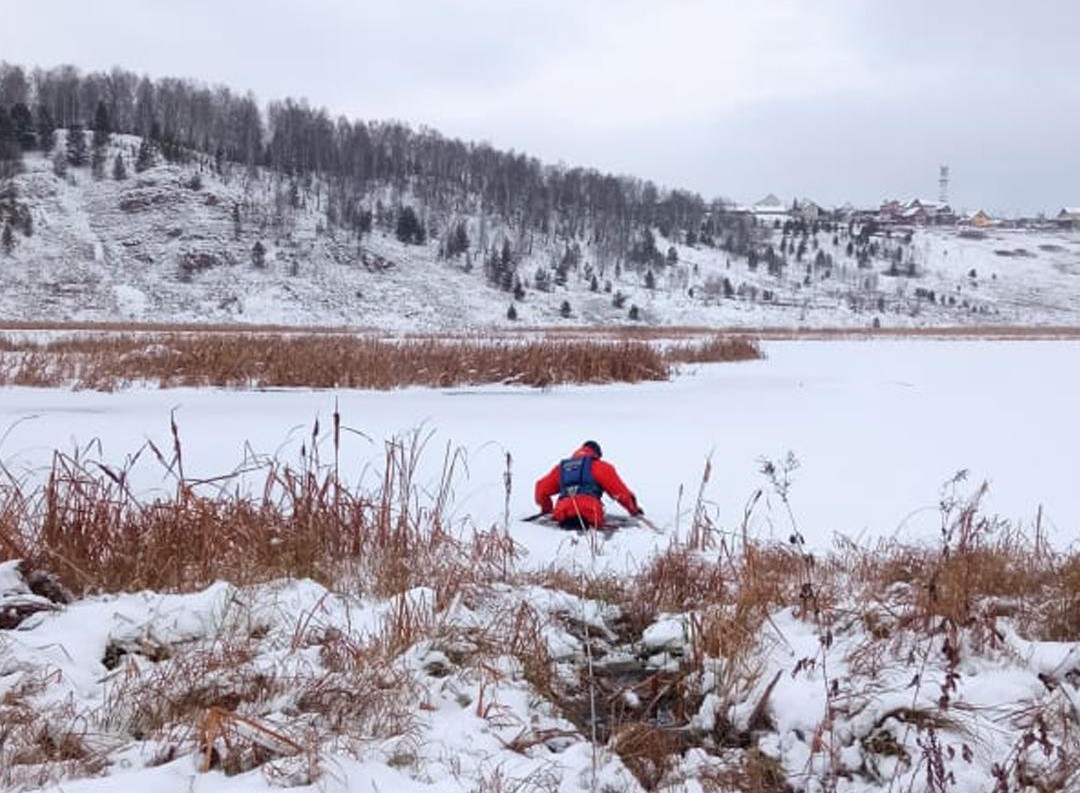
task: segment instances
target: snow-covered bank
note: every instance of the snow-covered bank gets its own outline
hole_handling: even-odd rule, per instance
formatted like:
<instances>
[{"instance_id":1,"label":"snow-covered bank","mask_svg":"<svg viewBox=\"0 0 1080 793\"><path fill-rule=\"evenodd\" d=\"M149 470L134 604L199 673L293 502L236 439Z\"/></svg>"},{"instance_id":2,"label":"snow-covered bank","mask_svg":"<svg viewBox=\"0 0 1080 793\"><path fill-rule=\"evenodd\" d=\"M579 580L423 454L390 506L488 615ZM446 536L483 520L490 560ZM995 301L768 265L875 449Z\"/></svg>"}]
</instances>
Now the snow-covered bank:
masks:
<instances>
[{"instance_id":1,"label":"snow-covered bank","mask_svg":"<svg viewBox=\"0 0 1080 793\"><path fill-rule=\"evenodd\" d=\"M415 480L421 500L435 499L450 448L465 451L451 491L454 525L503 526L508 453L511 481L508 531L523 552L514 569L488 587L471 582L441 603L431 581L379 599L364 582L277 581L244 588L224 581L187 595L140 592L49 605L11 562L0 565L0 615L42 607L0 635L0 725L14 726L3 780L13 788L94 772L101 778L62 781L64 791L191 790L227 793L306 784L322 790L485 791L713 791L726 789L872 791L919 789L929 778L964 793L991 790L1000 770L1011 792L1036 777L1064 791L1077 780L1075 579L1063 563L1037 620L1022 620L1037 604L1007 593L987 597L977 569L952 570L940 555L903 557L871 581L858 576L868 565L849 555L837 569L822 552L836 530L862 539L939 540L941 484L962 467L993 485L981 508L1030 525L1041 503L1043 528L1054 547L1076 546L1080 524L1071 459L1080 437L1072 415L1080 342L880 341L768 342L761 362L687 367L673 382L608 387L408 389L392 392L313 391L135 390L107 393L17 389L0 390L0 460L27 494L42 480L54 448L118 468L147 441L171 450L170 414L177 419L188 480L220 475L257 456L297 463L318 419L323 463L330 463L333 410L343 418L341 477L362 487L379 483L386 439L400 436L424 447ZM597 438L666 536L631 528L597 543L512 519L529 512L534 478L585 437ZM721 531L736 531L751 493L765 488L748 526L752 537L789 547L742 564L718 550L666 553L677 532L685 538L706 458L713 466L704 490L706 514ZM818 557L815 567L786 543L792 521L759 469L764 456L782 468L789 450L800 460L789 495L797 527ZM176 482L146 451L129 472L138 491L170 493ZM981 595L971 603L949 589L959 582ZM679 597L662 596L646 584L657 577ZM222 759L198 752L200 734Z\"/></svg>"}]
</instances>

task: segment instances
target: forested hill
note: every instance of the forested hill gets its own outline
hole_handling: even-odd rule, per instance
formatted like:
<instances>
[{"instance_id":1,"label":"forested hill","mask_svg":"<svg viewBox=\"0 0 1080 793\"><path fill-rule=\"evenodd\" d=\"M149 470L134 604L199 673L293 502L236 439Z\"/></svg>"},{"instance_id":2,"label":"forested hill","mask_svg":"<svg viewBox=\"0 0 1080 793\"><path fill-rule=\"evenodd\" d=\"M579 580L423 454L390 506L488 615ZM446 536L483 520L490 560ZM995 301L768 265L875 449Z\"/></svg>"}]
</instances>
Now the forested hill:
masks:
<instances>
[{"instance_id":1,"label":"forested hill","mask_svg":"<svg viewBox=\"0 0 1080 793\"><path fill-rule=\"evenodd\" d=\"M326 185L322 203L328 223L361 233L369 228L373 191L385 188L389 203L410 199L437 213L486 213L504 220L516 229L571 239L588 232L617 255L631 249L635 231L656 226L663 236L717 237L720 230L708 204L697 194L679 190L662 190L647 180L600 173L591 169L548 166L531 157L446 137L429 128L416 131L402 123L335 118L325 108L313 108L303 99L272 100L264 111L251 93L241 95L226 87L210 87L187 79L165 78L156 80L117 68L108 73L82 73L70 66L30 71L6 63L0 67L0 104L6 111L16 137L25 148L49 146L55 128L102 130L147 138L168 162L205 157L216 172L235 167L269 168L298 191L308 191L317 179Z\"/></svg>"},{"instance_id":2,"label":"forested hill","mask_svg":"<svg viewBox=\"0 0 1080 793\"><path fill-rule=\"evenodd\" d=\"M154 81L123 70L84 74L71 67L32 71L0 63L0 320L180 321L352 325L405 330L527 324L640 322L724 326L809 325L1080 324L1080 237L1007 240L950 231L875 228L870 224L787 218L764 224L690 192L661 189L647 180L560 166L398 123L336 119L301 100L274 101L263 110L254 97L173 77Z\"/></svg>"}]
</instances>

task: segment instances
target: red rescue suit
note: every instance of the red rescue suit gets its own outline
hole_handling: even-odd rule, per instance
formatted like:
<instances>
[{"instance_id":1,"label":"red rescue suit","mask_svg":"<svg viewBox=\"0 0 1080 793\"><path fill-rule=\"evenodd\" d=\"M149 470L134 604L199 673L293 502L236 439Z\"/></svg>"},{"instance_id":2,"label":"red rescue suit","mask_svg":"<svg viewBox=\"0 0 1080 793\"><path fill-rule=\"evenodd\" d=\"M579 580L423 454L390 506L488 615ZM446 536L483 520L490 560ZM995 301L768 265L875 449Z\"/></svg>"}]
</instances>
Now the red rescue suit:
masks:
<instances>
[{"instance_id":1,"label":"red rescue suit","mask_svg":"<svg viewBox=\"0 0 1080 793\"><path fill-rule=\"evenodd\" d=\"M592 492L595 488L587 487L579 489L565 487L564 463L588 457L591 470L591 480L601 491L614 499L633 516L640 512L634 495L620 478L612 465L600 459L589 446L581 446L568 461L562 461L553 467L550 472L538 480L535 487L535 500L541 511L546 514L551 513L556 522L571 521L577 518L592 527L602 526L604 521L604 510L600 495ZM559 497L552 509L552 499L557 493Z\"/></svg>"}]
</instances>

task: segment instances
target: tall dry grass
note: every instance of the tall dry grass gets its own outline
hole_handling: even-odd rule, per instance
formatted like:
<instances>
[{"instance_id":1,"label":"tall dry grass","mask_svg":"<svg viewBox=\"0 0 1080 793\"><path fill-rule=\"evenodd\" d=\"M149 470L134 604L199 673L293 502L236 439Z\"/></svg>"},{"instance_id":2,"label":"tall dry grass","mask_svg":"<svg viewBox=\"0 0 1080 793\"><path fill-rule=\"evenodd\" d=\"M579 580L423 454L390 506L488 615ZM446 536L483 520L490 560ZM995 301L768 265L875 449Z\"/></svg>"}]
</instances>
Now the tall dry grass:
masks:
<instances>
[{"instance_id":1,"label":"tall dry grass","mask_svg":"<svg viewBox=\"0 0 1080 793\"><path fill-rule=\"evenodd\" d=\"M685 614L686 645L678 660L680 672L660 675L648 667L611 676L601 666L577 687L595 690L604 704L602 740L621 757L647 791L679 784L676 758L693 747L716 759L698 778L710 790L782 791L801 774L832 790L854 771L843 764L841 748L852 739L837 733L837 724L874 700L874 681L884 672L906 667L917 682L923 669L943 667L943 678L920 698L921 683L911 691L913 706L887 715L907 728L911 736L888 732L881 717L858 739L871 760L863 772L867 784L889 784L875 775L874 759L904 755L898 769L917 767L920 775L946 787L951 769L967 764L970 748L951 754L940 734L964 737L959 671L968 654L1010 654L1004 620L1025 640L1079 642L1080 550L1052 551L1038 526L1030 536L980 510L985 485L960 497L961 477L948 484L942 500L941 539L936 545L908 545L892 542L866 548L842 542L831 553L809 552L793 519L790 541L771 545L749 538L745 525L758 499L752 499L742 526L726 531L712 524L699 502L685 541L674 542L627 581L549 573L545 585L617 605L622 618L616 628L624 646L631 646L662 613ZM815 735L811 736L812 764L797 773L757 750L757 740L774 729L772 692L779 676L766 678L763 662L771 644L785 640L772 618L783 610L812 627L819 638L818 651L794 659L785 674L816 679L825 703ZM1064 793L1080 780L1080 743L1069 713L1052 696L1040 705L1018 703L1017 723L1028 724L1010 755L993 770L1001 793L1023 790L1042 770L1048 792ZM550 695L586 735L589 718L577 696L556 686ZM696 731L689 717L709 695L721 703L710 732ZM835 641L858 626L862 640L841 652L849 672L835 672ZM791 468L774 466L768 473L786 510ZM738 724L727 715L745 701L753 706ZM626 693L646 694L637 706L626 706ZM1067 683L1047 679L1048 690Z\"/></svg>"},{"instance_id":2,"label":"tall dry grass","mask_svg":"<svg viewBox=\"0 0 1080 793\"><path fill-rule=\"evenodd\" d=\"M470 537L451 531L446 521L448 495L460 464L458 453L447 452L444 472L434 495L422 495L415 471L426 440L418 433L386 442L381 483L370 490L345 485L336 470L341 418L333 414L333 456L321 461L318 425L296 465L270 458L208 480L194 481L184 477L183 445L175 422L172 449L162 450L150 444L130 458L125 470L55 452L45 483L31 487L5 469L0 469L0 551L6 556L25 559L35 568L52 570L76 593L140 590L193 591L220 579L244 586L283 577L308 578L339 587L346 578L354 591L385 597L437 581L441 603L472 582L499 580L512 568L517 549L502 530L473 531ZM144 455L154 456L174 485L171 493L144 499L129 487L130 469ZM229 489L242 475L248 485Z\"/></svg>"},{"instance_id":3,"label":"tall dry grass","mask_svg":"<svg viewBox=\"0 0 1080 793\"><path fill-rule=\"evenodd\" d=\"M686 534L628 578L555 568L527 574L516 570L517 547L504 529L462 531L447 524L448 502L461 460L450 448L443 453L443 476L435 487L420 487L417 470L427 442L418 434L386 443L382 478L365 489L346 485L336 474L341 418L334 416L332 450L321 458L318 427L296 465L271 459L241 473L263 481L251 496L227 487L234 471L209 484L187 480L178 429L169 450L146 447L174 482L173 493L144 502L129 486L129 472L58 454L40 487L0 470L0 552L54 571L77 593L134 590L190 591L222 579L245 585L289 576L314 578L337 590L389 599L423 586L436 593L430 609L417 609L401 596L378 634L362 638L338 629L309 630L299 617L293 649L316 649L319 672L303 679L271 672L258 663L259 635L222 636L215 644L172 657L164 652L149 673L116 676L102 723L125 734L189 748L196 742L206 765L239 772L286 756L304 764L303 781L317 777L317 736L412 736L424 695L396 661L420 643L443 650L450 668L477 687L471 706L479 718L498 719L496 659L511 656L535 692L575 726L573 735L612 749L648 791L678 785L679 759L691 748L716 761L701 777L707 789L783 790L792 774L812 774L828 788L844 774L836 725L875 693L855 686L899 665L916 672L944 657L945 674L933 691L933 702L890 712L889 717L917 735L917 744L885 729L885 716L851 737L872 755L903 751L944 779L951 761L937 735L956 729L957 675L965 652L1008 652L1004 620L1029 639L1080 642L1080 550L1053 551L1038 526L1030 536L981 513L982 486L963 496L961 477L951 483L942 498L941 539L933 545L882 544L871 549L843 543L830 553L808 551L794 522L789 543L754 541L745 527L759 500L751 499L740 527L716 526L699 499ZM102 769L104 761L74 714L34 712L29 687L0 701L0 758L8 763L4 783L33 785ZM826 702L814 736L811 770L785 769L757 746L774 727L774 676L762 666L770 642L782 642L773 618L782 611L803 622L819 636L819 650L809 658L792 658L785 675L814 675ZM1022 712L1024 733L997 769L1004 791L1018 790L1033 772L1032 747L1066 758L1052 768L1050 791L1062 793L1078 780L1076 734L1067 714L1045 705ZM476 608L525 583L608 604L618 616L598 630L569 613L543 614L531 603L512 601L482 626L451 628L440 618L454 602ZM645 663L606 665L605 657L640 657L642 633L663 613L686 614L687 643L662 670ZM566 658L552 658L547 637L552 626L580 639L586 655L568 675ZM843 651L851 674L831 676L835 636L857 630L862 641ZM708 696L718 704L710 730L692 722ZM285 700L293 721L287 731L267 716ZM771 482L786 498L789 476L774 466ZM524 752L546 737L526 732L515 744ZM318 724L315 737L304 738L302 724Z\"/></svg>"},{"instance_id":4,"label":"tall dry grass","mask_svg":"<svg viewBox=\"0 0 1080 793\"><path fill-rule=\"evenodd\" d=\"M389 340L363 336L323 334L242 334L218 332L161 334L96 334L43 341L0 336L0 385L68 386L109 391L136 382L149 382L165 388L178 386L363 388L388 389L412 385L444 387L502 383L543 386L565 383L597 384L668 379L677 363L746 360L762 357L752 337L716 337L664 347L641 339L409 339Z\"/></svg>"}]
</instances>

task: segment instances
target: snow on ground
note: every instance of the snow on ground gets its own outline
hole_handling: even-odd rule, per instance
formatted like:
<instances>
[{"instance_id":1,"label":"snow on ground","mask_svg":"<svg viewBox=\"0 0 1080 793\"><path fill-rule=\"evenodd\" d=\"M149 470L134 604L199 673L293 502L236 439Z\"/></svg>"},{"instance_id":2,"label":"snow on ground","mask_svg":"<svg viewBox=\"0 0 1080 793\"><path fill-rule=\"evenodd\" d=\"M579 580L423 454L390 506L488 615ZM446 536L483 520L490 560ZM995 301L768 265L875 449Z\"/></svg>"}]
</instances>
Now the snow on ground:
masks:
<instances>
[{"instance_id":1,"label":"snow on ground","mask_svg":"<svg viewBox=\"0 0 1080 793\"><path fill-rule=\"evenodd\" d=\"M315 189L275 226L275 183L265 171L249 177L240 167L220 175L198 165L158 165L123 181L92 179L87 169L70 168L65 178L55 177L49 159L28 153L25 172L13 180L34 219L34 236L21 237L0 271L0 320L198 322L369 327L392 331L625 323L631 306L638 306L642 323L715 327L868 327L876 320L887 327L983 324L1080 325L1080 233L1052 229L990 229L975 239L959 228L913 228L901 270L914 264L918 278L889 276L882 256L863 269L848 252L845 223L834 233L819 231L801 262L793 254L779 276L719 248L686 245L658 236L659 250L675 249L677 264L656 269L656 289L646 289L646 272L617 267L584 238L581 266L568 274L568 283L546 292L533 288L538 269L552 270L563 255L567 242L532 235L516 249L517 273L527 290L524 301L516 303L517 322L506 319L512 295L488 286L483 275L481 239L496 247L504 231L515 240L518 231L497 226L497 219L466 216L472 240L472 264L439 258L437 237L422 246L404 245L382 228L362 238L326 229L325 194ZM111 151L133 162L139 139L116 135ZM909 229L893 229L874 238L883 249L894 250ZM266 248L264 265L255 267L251 252L256 240ZM811 267L818 251L831 257L829 267ZM724 278L740 297L724 298ZM233 207L243 208L239 227L233 222ZM598 275L596 292L590 291L590 269ZM774 230L767 244L779 246L781 233ZM622 307L612 305L616 292L626 297ZM571 316L561 316L563 301L570 303ZM460 218L441 218L442 227Z\"/></svg>"},{"instance_id":2,"label":"snow on ground","mask_svg":"<svg viewBox=\"0 0 1080 793\"><path fill-rule=\"evenodd\" d=\"M0 402L0 458L15 475L41 479L53 449L78 450L119 466L148 439L168 449L170 412L179 423L188 477L212 476L236 468L248 450L293 462L317 418L324 433L336 406L345 425L366 434L343 433L343 476L354 482L377 477L386 438L415 436L427 443L418 481L435 488L447 445L465 450L467 465L455 487L454 516L481 526L503 523L505 454L512 455L511 517L530 514L532 481L587 437L598 440L655 521L671 533L687 523L706 458L714 464L704 495L719 527L735 529L750 493L766 484L758 471L763 456L780 462L790 450L800 461L790 493L798 527L812 545L826 546L836 531L859 537L936 538L939 488L960 467L993 484L986 508L1030 525L1040 504L1051 541L1060 548L1080 540L1080 508L1072 462L1080 437L1073 406L1080 370L1080 342L882 341L768 342L761 362L688 367L673 382L607 387L408 389L383 393L332 391L133 390L111 393L4 388ZM987 790L989 765L1006 757L1020 737L1014 721L1028 704L1076 709L1070 683L1048 693L1038 674L1062 681L1077 666L1075 646L1026 641L1006 629L1001 649L965 659L954 684L947 677L938 636L911 650L925 655L923 686L909 689L910 667L885 668L868 678L848 661L866 634L856 625L835 625L835 641L824 650L814 626L787 610L775 614L763 642L759 681L726 714L744 727L766 684L779 672L772 696L775 725L759 746L813 790L820 790L827 760L814 743L835 741L840 766L859 773L838 781L838 791L889 790L890 780L920 785L926 774L885 750L865 755L866 741L897 735L914 751L913 727L895 716L916 708L932 709L947 684L965 704L966 729L942 732L943 751L973 753L973 760L952 762L958 792ZM222 581L195 595L130 594L88 598L55 613L37 613L15 631L0 633L0 692L25 683L30 669L54 669L39 699L114 725L136 717L124 692L153 676L156 663L134 653L114 671L101 665L107 644L180 643L222 653L237 623L256 654L248 666L275 679L304 681L320 670L319 652L306 639L343 624L359 634L374 631L395 605L328 591L307 580L239 590ZM320 789L401 791L540 790L642 790L617 757L592 747L531 691L511 657L494 658L482 676L447 666L440 649L422 644L404 654L416 722L408 739L366 739L358 756L324 749ZM120 760L104 778L63 783L64 791L187 790L233 793L306 780L302 763L279 762L237 777L198 773L191 754L145 768L164 749L148 741L112 749ZM522 563L630 571L667 542L642 529L625 529L597 547L560 533L513 520L508 529L528 553ZM603 636L603 605L536 587L492 594L501 607L459 603L442 616L448 625L496 625L518 601L547 614L573 614ZM689 630L683 615L661 615L640 639L653 669L664 669ZM752 534L784 538L791 527L773 492L754 514ZM820 734L827 698L827 673L842 684L850 718L838 719L833 736ZM146 454L134 471L137 488L168 490L172 484ZM548 630L544 639L555 658L581 655L581 642L568 632ZM27 594L11 563L0 565L0 598ZM687 777L674 790L702 791L693 771L705 756L693 749L681 761ZM708 698L693 722L705 729L724 712L725 704ZM525 734L550 736L521 752L506 747ZM418 589L402 596L417 604L431 603L430 592ZM820 663L795 671L807 657ZM296 693L281 692L282 709Z\"/></svg>"},{"instance_id":3,"label":"snow on ground","mask_svg":"<svg viewBox=\"0 0 1080 793\"><path fill-rule=\"evenodd\" d=\"M1042 506L1042 522L1061 545L1080 539L1080 505L1071 461L1080 441L1074 403L1080 369L1080 343L1073 341L1006 342L992 341L879 340L875 341L765 342L763 361L688 367L672 382L600 387L405 389L390 392L326 391L133 390L111 393L6 388L0 407L0 456L11 470L42 471L54 449L72 452L100 439L104 458L115 467L149 440L170 449L169 415L175 412L189 478L217 476L239 467L248 446L252 452L293 462L318 419L325 437L336 404L344 424L365 435L343 434L342 473L350 482L377 476L387 439L415 434L428 446L421 465L434 487L447 445L464 450L468 468L456 485L455 516L483 526L503 524L505 454L512 455L511 518L533 512L533 482L584 439L597 439L655 522L672 530L687 525L707 458L713 469L704 494L716 524L731 531L741 523L744 505L759 486L767 490L751 525L758 536L784 538L792 525L759 470L764 457L780 464L790 451L798 461L790 497L798 527L813 546L828 546L836 532L854 538L934 539L940 526L937 507L942 485L960 469L969 469L972 488L985 478L991 487L985 508L1028 527ZM612 540L609 563L631 565L652 548L653 538L643 529ZM540 561L548 559L565 539L522 523L511 530ZM154 461L143 459L132 475L146 488L172 487Z\"/></svg>"}]
</instances>

